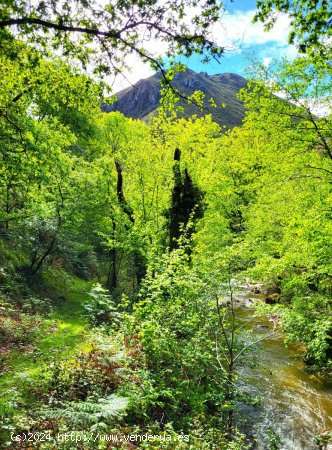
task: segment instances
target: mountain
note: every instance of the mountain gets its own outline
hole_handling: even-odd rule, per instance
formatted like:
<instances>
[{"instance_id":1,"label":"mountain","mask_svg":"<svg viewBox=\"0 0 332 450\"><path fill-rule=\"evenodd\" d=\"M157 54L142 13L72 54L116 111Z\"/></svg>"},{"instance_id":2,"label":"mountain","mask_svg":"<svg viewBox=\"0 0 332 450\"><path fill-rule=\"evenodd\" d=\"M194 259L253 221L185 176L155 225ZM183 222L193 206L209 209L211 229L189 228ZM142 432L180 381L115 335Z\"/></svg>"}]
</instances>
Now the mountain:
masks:
<instances>
[{"instance_id":1,"label":"mountain","mask_svg":"<svg viewBox=\"0 0 332 450\"><path fill-rule=\"evenodd\" d=\"M205 93L204 110L193 104L188 105L186 100L180 99L179 103L184 109L183 117L188 117L195 114L199 116L207 114L212 114L213 119L222 126L229 128L241 125L245 112L244 104L235 96L240 89L246 87L246 79L236 74L228 73L209 75L204 72L197 73L189 69L184 72L177 73L173 82L174 87L178 89L180 93L189 96L195 91L199 90ZM159 105L160 95L160 80L162 77L161 73L157 73L146 79L141 80L133 86L123 90L116 94L117 100L110 106L103 105L103 110L107 112L116 111L122 112L125 116L145 120L150 116L155 114ZM217 108L212 107L209 101L212 97L215 101ZM220 106L223 104L227 105L224 107Z\"/></svg>"}]
</instances>

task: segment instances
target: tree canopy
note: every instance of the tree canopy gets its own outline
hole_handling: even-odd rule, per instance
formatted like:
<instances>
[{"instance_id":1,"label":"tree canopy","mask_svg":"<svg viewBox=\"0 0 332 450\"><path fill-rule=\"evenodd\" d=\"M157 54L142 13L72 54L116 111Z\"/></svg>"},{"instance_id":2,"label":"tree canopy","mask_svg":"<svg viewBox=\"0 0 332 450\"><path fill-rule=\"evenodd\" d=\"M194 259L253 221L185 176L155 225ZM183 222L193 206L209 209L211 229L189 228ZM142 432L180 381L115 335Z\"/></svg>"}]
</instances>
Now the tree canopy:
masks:
<instances>
[{"instance_id":1,"label":"tree canopy","mask_svg":"<svg viewBox=\"0 0 332 450\"><path fill-rule=\"evenodd\" d=\"M258 10L255 16L255 21L260 21L264 22L267 30L272 28L278 17L278 13L284 13L289 15L291 20L291 30L289 34L289 43L298 45L300 51L305 52L314 46L318 45L323 41L327 41L332 35L332 3L328 0L320 0L316 1L308 0L257 0L257 6Z\"/></svg>"},{"instance_id":2,"label":"tree canopy","mask_svg":"<svg viewBox=\"0 0 332 450\"><path fill-rule=\"evenodd\" d=\"M134 0L116 0L108 3L85 0L68 0L59 2L51 0L31 2L24 0L12 0L1 4L0 10L0 28L3 32L8 30L35 45L51 51L58 49L66 56L78 58L86 66L89 62L99 74L116 73L122 69L127 55L133 52L144 61L152 63L155 68L162 68L162 62L156 57L155 50L148 49L148 43L155 40L157 46L164 48L165 57L181 53L188 56L194 53L202 54L202 58L219 57L224 49L215 43L210 34L211 26L220 19L222 4L216 0L169 0L165 1L157 0L140 1Z\"/></svg>"},{"instance_id":3,"label":"tree canopy","mask_svg":"<svg viewBox=\"0 0 332 450\"><path fill-rule=\"evenodd\" d=\"M128 429L138 434L170 436L172 441L141 442L143 449L250 450L253 438L264 441L261 448L280 448L273 424L263 434L266 418L251 409L261 400L252 394L250 369L266 356L253 360L252 354L264 337L277 344L277 354L268 355L268 364L275 364L283 350L275 333L280 328L288 341L300 344L295 348L311 371L330 378L332 367L332 161L331 68L315 45L304 57L256 66L240 96L247 110L243 125L226 131L209 116L180 118L175 90L162 89L163 100L157 114L144 121L130 119L118 112L102 112L103 84L82 71L62 55L90 64L102 73L121 69L120 54L136 53L143 59L162 64L140 46L150 37L166 43L170 55L179 51L221 54L206 33L221 10L217 1L118 1L98 5L88 1L29 3L9 0L1 6L0 41L0 267L0 447L24 446L24 435L48 436L40 447L46 450L73 448L73 441L59 442L59 436L106 435L128 435ZM315 382L294 364L293 352L286 370L274 374L268 365L257 378L276 388L289 378L293 366L300 388L308 382L308 398L293 410L300 421L302 403L307 410L317 405ZM322 417L326 415L325 386L322 405L304 437L314 449L313 433L321 433ZM111 442L94 439L90 442L74 441L81 449L108 449ZM288 404L283 407L280 389L276 389L276 406L289 425ZM256 303L248 281L259 287L261 306ZM188 100L203 104L204 93L198 91ZM325 106L324 117L315 114L311 107ZM294 384L292 379L288 398L294 399ZM264 313L264 326L254 315ZM245 436L238 431L256 427ZM116 448L128 448L128 440ZM271 415L271 397L266 412Z\"/></svg>"}]
</instances>

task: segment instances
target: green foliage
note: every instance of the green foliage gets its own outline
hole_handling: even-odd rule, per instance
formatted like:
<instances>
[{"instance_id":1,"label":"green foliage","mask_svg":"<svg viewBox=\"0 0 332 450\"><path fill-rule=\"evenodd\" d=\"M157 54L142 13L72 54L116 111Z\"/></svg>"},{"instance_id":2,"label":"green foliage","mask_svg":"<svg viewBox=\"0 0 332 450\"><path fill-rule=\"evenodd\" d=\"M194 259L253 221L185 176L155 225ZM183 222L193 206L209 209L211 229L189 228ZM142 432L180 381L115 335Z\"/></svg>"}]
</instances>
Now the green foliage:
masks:
<instances>
[{"instance_id":1,"label":"green foliage","mask_svg":"<svg viewBox=\"0 0 332 450\"><path fill-rule=\"evenodd\" d=\"M0 404L3 437L8 438L8 430L71 430L80 433L84 429L122 432L129 428L145 431L170 432L181 448L246 449L246 439L237 432L235 417L240 403L248 402L248 395L239 389L240 368L254 344L237 318L236 281L250 277L277 289L278 311L287 341L301 343L306 361L316 370L330 372L332 351L331 292L331 172L331 116L318 117L311 109L312 105L330 106L331 70L317 54L265 68L260 67L241 97L249 110L244 125L223 134L210 117L178 119L172 95L149 124L126 118L118 113L105 114L99 111L102 86L55 58L47 58L7 33L1 42L0 121L0 266L1 295L0 340L6 350L0 361L6 395ZM117 21L121 1L93 20L86 12L91 6L81 5L75 19L68 19L72 4L60 4L64 26L71 20L87 27L107 14L108 25ZM198 25L205 30L217 11L211 1ZM49 21L59 14L42 6L34 12ZM158 5L143 3L135 9L152 17ZM193 40L193 47L177 40L174 50L185 47L189 52L206 41ZM29 18L21 29L39 34L39 27ZM60 28L50 33L56 48L62 41ZM9 2L1 12L10 20L14 3ZM278 437L270 432L270 448L279 448ZM15 17L25 11L26 4L21 2ZM169 235L178 242L167 250ZM11 394L18 382L21 386L16 397ZM188 433L189 442L180 439L181 433ZM184 8L176 13L184 20ZM89 281L72 277L73 272ZM172 448L165 441L160 448ZM169 13L179 3L173 1ZM199 93L191 101L200 102Z\"/></svg>"},{"instance_id":2,"label":"green foliage","mask_svg":"<svg viewBox=\"0 0 332 450\"><path fill-rule=\"evenodd\" d=\"M95 432L108 430L108 425L114 421L114 418L120 418L128 404L128 399L113 394L105 398L101 398L97 401L71 402L67 403L60 408L47 409L43 414L46 418L58 420L64 420L68 426L75 430L79 430Z\"/></svg>"},{"instance_id":3,"label":"green foliage","mask_svg":"<svg viewBox=\"0 0 332 450\"><path fill-rule=\"evenodd\" d=\"M10 32L17 33L35 47L43 49L45 54L53 54L59 49L64 57L71 57L74 62L80 61L84 69L89 63L93 65L94 71L101 76L118 73L123 68L127 55L134 53L157 69L164 68L161 58L152 53L145 44L152 38L166 45L166 53L168 57L182 54L189 56L194 53L200 54L205 61L212 57L217 58L223 53L223 48L217 45L210 36L211 25L219 21L219 15L223 8L221 3L215 0L205 1L167 1L162 4L154 1L143 1L137 2L118 0L114 3L105 5L101 2L93 3L89 1L66 1L55 6L50 0L32 6L29 2L12 0L1 6L0 13L0 25L1 37L11 37ZM190 15L194 28L188 23L187 16L193 12L192 7L196 7L193 17Z\"/></svg>"},{"instance_id":4,"label":"green foliage","mask_svg":"<svg viewBox=\"0 0 332 450\"><path fill-rule=\"evenodd\" d=\"M257 170L253 178L253 184L256 194L251 200L245 216L246 224L245 251L250 254L254 262L249 274L257 279L277 283L281 290L281 301L290 307L283 310L285 328L291 341L300 341L306 349L306 360L317 367L329 368L331 363L330 318L331 304L329 300L331 285L330 275L331 247L331 157L330 132L331 116L318 117L311 109L319 107L327 112L329 107L330 85L330 69L318 62L323 60L316 55L298 58L293 62L282 61L265 70L261 67L256 73L248 91L242 94L249 109L243 133L250 133L251 138L260 142L247 151L245 158L255 158ZM280 100L281 95L289 101Z\"/></svg>"},{"instance_id":5,"label":"green foliage","mask_svg":"<svg viewBox=\"0 0 332 450\"><path fill-rule=\"evenodd\" d=\"M214 298L214 289L220 279L215 280L209 287L202 273L188 264L189 258L184 248L180 247L152 264L149 269L148 274L139 294L139 300L134 306L133 315L128 317L127 333L129 337L129 344L144 352L146 369L143 374L142 383L134 392L135 399L133 411L136 417L153 419L164 422L172 422L176 428L188 430L193 420L201 416L206 416L207 426L218 427L227 435L227 419L236 406L241 396L234 383L236 376L225 354L228 350L225 337L221 330ZM232 351L235 355L244 345L236 334L232 338ZM227 312L223 310L225 317ZM230 379L234 380L229 384Z\"/></svg>"},{"instance_id":6,"label":"green foliage","mask_svg":"<svg viewBox=\"0 0 332 450\"><path fill-rule=\"evenodd\" d=\"M37 327L35 327L38 323L38 318L40 327L41 325L40 319L36 316L25 315L21 314L19 321L14 318L8 317L2 317L0 323L0 342L2 346L12 346L10 345L18 346L33 343L36 338L43 330L38 331ZM33 332L31 332L31 328L33 325Z\"/></svg>"},{"instance_id":7,"label":"green foliage","mask_svg":"<svg viewBox=\"0 0 332 450\"><path fill-rule=\"evenodd\" d=\"M87 316L93 325L97 326L102 324L115 325L120 322L121 314L117 310L112 299L107 290L103 289L100 284L96 284L91 290L89 294L90 302L85 304L84 307L88 314Z\"/></svg>"},{"instance_id":8,"label":"green foliage","mask_svg":"<svg viewBox=\"0 0 332 450\"><path fill-rule=\"evenodd\" d=\"M304 344L306 349L305 360L309 365L314 366L319 369L323 367L329 370L332 366L331 360L332 356L331 346L332 342L331 338L332 330L332 320L328 317L322 317L322 313L324 306L319 302L307 301L305 310L303 310L303 302L298 302L294 308L283 311L282 318L284 328L288 335L286 342L300 342Z\"/></svg>"},{"instance_id":9,"label":"green foliage","mask_svg":"<svg viewBox=\"0 0 332 450\"><path fill-rule=\"evenodd\" d=\"M267 432L267 439L268 445L269 450L276 450L280 449L280 445L282 444L282 441L280 437L274 430L270 429L268 429Z\"/></svg>"},{"instance_id":10,"label":"green foliage","mask_svg":"<svg viewBox=\"0 0 332 450\"><path fill-rule=\"evenodd\" d=\"M254 20L264 22L266 30L271 29L277 20L277 15L275 11L290 15L291 21L291 30L289 34L289 43L296 43L301 51L305 52L319 45L332 35L331 21L332 9L330 3L326 1L320 1L314 2L310 0L294 0L286 2L282 0L257 0L258 11L255 16Z\"/></svg>"}]
</instances>

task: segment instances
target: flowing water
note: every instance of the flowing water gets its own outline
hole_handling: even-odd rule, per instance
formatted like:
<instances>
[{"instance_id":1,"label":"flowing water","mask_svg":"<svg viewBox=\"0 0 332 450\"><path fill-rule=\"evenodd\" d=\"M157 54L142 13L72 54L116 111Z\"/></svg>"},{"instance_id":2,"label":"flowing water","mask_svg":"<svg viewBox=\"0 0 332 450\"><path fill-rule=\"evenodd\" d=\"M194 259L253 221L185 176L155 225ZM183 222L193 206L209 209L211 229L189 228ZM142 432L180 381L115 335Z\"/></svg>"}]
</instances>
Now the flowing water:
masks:
<instances>
[{"instance_id":1,"label":"flowing water","mask_svg":"<svg viewBox=\"0 0 332 450\"><path fill-rule=\"evenodd\" d=\"M263 400L259 407L245 407L241 414L247 416L247 424L243 423L242 427L251 435L255 450L267 450L271 448L268 442L267 435L281 438L280 450L313 450L319 448L315 443L315 437L328 430L332 430L332 386L328 386L306 371L306 367L298 356L299 352L293 347L284 347L283 336L278 333L256 344L259 349L256 353L257 364L252 368L245 367L241 374L243 389L249 391L253 395L261 396ZM255 309L254 301L263 300L246 289L238 299L242 305L237 312L246 324L246 328L252 329L254 335L252 339L257 340L261 337L271 334L273 323L266 317L254 318Z\"/></svg>"}]
</instances>

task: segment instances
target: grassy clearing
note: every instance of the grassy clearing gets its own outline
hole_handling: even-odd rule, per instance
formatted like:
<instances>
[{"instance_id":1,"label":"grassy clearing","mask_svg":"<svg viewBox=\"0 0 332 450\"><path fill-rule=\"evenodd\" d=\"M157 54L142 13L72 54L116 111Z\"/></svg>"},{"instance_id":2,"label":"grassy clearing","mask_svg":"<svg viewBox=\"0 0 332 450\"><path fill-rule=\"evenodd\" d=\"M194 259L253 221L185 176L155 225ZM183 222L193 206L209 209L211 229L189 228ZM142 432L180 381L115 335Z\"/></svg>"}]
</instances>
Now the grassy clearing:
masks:
<instances>
[{"instance_id":1,"label":"grassy clearing","mask_svg":"<svg viewBox=\"0 0 332 450\"><path fill-rule=\"evenodd\" d=\"M89 291L93 283L73 277L66 276L65 282L61 279L47 280L49 289L54 297L61 298L61 305L53 306L50 314L46 317L37 316L35 326L39 329L30 331L37 334L32 345L28 345L21 348L13 346L3 359L7 370L0 378L0 389L5 396L12 396L12 388L20 386L23 397L26 386L37 381L44 368L53 357L64 358L70 356L77 350L89 347L88 339L89 331L89 325L85 317L83 304L87 300Z\"/></svg>"}]
</instances>

